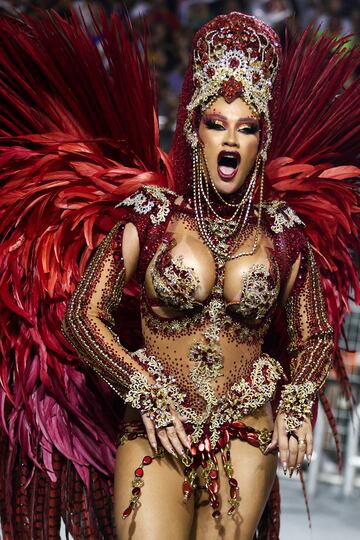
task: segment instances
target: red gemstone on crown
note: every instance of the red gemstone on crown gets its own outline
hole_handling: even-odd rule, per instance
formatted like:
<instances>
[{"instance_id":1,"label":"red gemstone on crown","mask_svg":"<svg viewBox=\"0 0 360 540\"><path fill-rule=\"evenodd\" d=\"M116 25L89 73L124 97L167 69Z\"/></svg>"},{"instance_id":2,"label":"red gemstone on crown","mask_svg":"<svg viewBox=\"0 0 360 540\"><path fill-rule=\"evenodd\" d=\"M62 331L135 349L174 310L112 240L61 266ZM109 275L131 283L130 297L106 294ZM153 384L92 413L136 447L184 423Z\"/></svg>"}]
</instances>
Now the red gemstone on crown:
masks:
<instances>
[{"instance_id":1,"label":"red gemstone on crown","mask_svg":"<svg viewBox=\"0 0 360 540\"><path fill-rule=\"evenodd\" d=\"M243 94L244 89L243 85L241 81L237 81L233 76L228 81L224 82L219 92L229 104L236 98L239 97Z\"/></svg>"}]
</instances>

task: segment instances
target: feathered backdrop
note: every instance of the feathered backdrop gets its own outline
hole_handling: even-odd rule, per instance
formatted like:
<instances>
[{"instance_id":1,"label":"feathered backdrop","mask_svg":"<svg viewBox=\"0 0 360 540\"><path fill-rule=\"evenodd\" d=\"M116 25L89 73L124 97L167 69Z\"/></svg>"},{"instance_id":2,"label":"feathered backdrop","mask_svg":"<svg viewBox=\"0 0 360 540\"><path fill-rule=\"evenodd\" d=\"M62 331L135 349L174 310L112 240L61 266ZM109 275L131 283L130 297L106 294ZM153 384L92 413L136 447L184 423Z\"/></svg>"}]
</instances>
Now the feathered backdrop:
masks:
<instances>
[{"instance_id":1,"label":"feathered backdrop","mask_svg":"<svg viewBox=\"0 0 360 540\"><path fill-rule=\"evenodd\" d=\"M0 508L4 539L59 538L60 515L74 538L115 539L111 504L116 428L121 415L121 403L95 375L87 372L59 330L67 303L93 251L117 219L115 204L144 184L162 185L175 189L170 158L160 149L154 84L146 53L146 40L135 34L128 19L101 17L95 25L102 38L97 46L76 15L65 21L54 12L42 12L39 20L3 18L0 22L0 297L1 357L0 380L1 448ZM315 36L311 28L296 42L287 48L279 80L274 111L273 143L267 169L267 197L285 200L305 222L307 234L317 254L327 298L329 312L337 337L348 305L348 288L360 304L359 276L348 250L359 254L360 205L357 160L360 153L360 82L356 81L344 89L360 60L359 50L347 51L342 40ZM348 395L350 391L341 357L337 355L335 367ZM134 288L127 289L127 296L136 304ZM129 329L122 318L122 331L130 340Z\"/></svg>"}]
</instances>

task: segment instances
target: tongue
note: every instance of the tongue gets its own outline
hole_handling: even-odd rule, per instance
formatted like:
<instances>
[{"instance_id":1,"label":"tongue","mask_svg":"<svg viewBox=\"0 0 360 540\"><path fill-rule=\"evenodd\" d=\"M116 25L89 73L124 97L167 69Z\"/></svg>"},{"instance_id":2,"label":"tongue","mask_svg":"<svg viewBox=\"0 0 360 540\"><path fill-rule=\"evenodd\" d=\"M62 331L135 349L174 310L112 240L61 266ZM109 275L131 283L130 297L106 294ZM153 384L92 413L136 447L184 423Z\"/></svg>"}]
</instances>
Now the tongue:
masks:
<instances>
[{"instance_id":1,"label":"tongue","mask_svg":"<svg viewBox=\"0 0 360 540\"><path fill-rule=\"evenodd\" d=\"M220 165L219 168L220 173L226 176L231 175L234 171L235 169L233 167L222 165Z\"/></svg>"}]
</instances>

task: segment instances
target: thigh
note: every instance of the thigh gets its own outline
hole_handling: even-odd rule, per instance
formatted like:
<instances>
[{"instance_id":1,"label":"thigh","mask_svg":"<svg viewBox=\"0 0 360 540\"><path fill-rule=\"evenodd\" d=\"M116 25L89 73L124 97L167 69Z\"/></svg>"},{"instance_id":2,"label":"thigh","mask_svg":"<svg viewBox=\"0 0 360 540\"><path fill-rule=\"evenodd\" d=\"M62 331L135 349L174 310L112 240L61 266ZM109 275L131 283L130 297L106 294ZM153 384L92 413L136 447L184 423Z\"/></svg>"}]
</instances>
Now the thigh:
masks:
<instances>
[{"instance_id":1,"label":"thigh","mask_svg":"<svg viewBox=\"0 0 360 540\"><path fill-rule=\"evenodd\" d=\"M234 440L231 444L231 459L234 469L233 476L238 480L240 500L240 505L232 516L227 516L229 492L229 483L222 466L219 466L219 477L220 481L219 494L221 517L216 520L212 517L213 508L205 502L208 496L205 490L201 495L200 502L196 505L192 535L193 540L216 540L220 539L233 540L252 540L271 490L275 478L277 463L277 456L270 454L266 456L258 449L245 442Z\"/></svg>"},{"instance_id":2,"label":"thigh","mask_svg":"<svg viewBox=\"0 0 360 540\"><path fill-rule=\"evenodd\" d=\"M154 459L152 463L144 467L144 485L141 489L140 504L126 519L122 519L122 513L129 505L132 487L131 483L134 477L134 471L141 463L144 455L154 455L146 438L138 438L126 442L118 448L116 458L114 493L114 502L117 536L119 540L169 540L189 540L193 516L193 501L183 502L182 488L183 476L181 467L174 458L170 456Z\"/></svg>"}]
</instances>

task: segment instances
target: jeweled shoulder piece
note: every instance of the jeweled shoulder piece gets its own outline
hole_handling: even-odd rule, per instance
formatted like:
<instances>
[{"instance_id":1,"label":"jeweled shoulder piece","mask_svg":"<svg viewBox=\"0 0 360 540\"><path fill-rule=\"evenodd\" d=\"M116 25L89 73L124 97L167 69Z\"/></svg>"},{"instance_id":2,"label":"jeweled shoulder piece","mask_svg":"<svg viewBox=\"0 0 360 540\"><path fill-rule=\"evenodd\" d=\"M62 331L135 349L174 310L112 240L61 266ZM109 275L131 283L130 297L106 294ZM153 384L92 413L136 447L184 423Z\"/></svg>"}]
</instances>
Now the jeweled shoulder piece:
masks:
<instances>
[{"instance_id":1,"label":"jeweled shoulder piece","mask_svg":"<svg viewBox=\"0 0 360 540\"><path fill-rule=\"evenodd\" d=\"M150 221L156 225L165 222L166 219L170 211L171 202L176 194L169 189L156 186L145 186L118 204L117 207L132 207L136 213L143 215L150 214Z\"/></svg>"},{"instance_id":2,"label":"jeweled shoulder piece","mask_svg":"<svg viewBox=\"0 0 360 540\"><path fill-rule=\"evenodd\" d=\"M306 227L304 223L288 205L282 201L277 200L275 201L271 201L264 205L264 209L266 213L270 218L271 224L270 228L275 234L281 233L285 230L293 227L300 226Z\"/></svg>"},{"instance_id":3,"label":"jeweled shoulder piece","mask_svg":"<svg viewBox=\"0 0 360 540\"><path fill-rule=\"evenodd\" d=\"M256 114L264 116L267 126L270 126L269 109L269 102L272 98L272 88L280 64L280 45L278 37L270 27L258 19L238 13L232 13L226 16L217 17L205 27L205 33L201 33L195 43L193 55L193 81L195 89L191 100L187 107L188 115L185 124L185 135L194 148L198 142L198 137L193 124L193 113L198 106L203 110L208 106L211 98L222 96L230 103L235 97L241 97ZM264 149L264 157L270 142L269 136Z\"/></svg>"}]
</instances>

